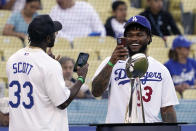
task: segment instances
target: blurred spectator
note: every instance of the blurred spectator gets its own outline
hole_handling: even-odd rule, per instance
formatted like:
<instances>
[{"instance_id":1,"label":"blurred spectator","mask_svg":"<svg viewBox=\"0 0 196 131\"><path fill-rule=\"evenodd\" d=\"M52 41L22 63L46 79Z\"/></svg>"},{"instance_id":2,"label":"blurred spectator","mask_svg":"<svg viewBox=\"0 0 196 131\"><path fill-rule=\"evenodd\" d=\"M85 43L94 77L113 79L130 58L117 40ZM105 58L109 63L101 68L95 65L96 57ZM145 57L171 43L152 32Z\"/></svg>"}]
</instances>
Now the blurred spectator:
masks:
<instances>
[{"instance_id":1,"label":"blurred spectator","mask_svg":"<svg viewBox=\"0 0 196 131\"><path fill-rule=\"evenodd\" d=\"M106 30L106 34L107 36L111 36L116 38L118 37L122 37L123 35L124 30L124 26L126 22L127 8L127 6L125 2L121 1L115 1L114 3L113 1L112 8L113 12L113 16L108 18L105 25Z\"/></svg>"},{"instance_id":2,"label":"blurred spectator","mask_svg":"<svg viewBox=\"0 0 196 131\"><path fill-rule=\"evenodd\" d=\"M27 34L27 29L29 24L32 20L34 17L38 15L36 12L40 7L40 0L26 0L26 3L23 10L19 12L15 12L13 13L12 14L8 20L6 25L5 26L3 31L3 35L14 36L19 37L23 42Z\"/></svg>"},{"instance_id":3,"label":"blurred spectator","mask_svg":"<svg viewBox=\"0 0 196 131\"><path fill-rule=\"evenodd\" d=\"M102 24L98 15L94 9L89 3L80 1L68 0L56 0L58 4L51 10L50 15L51 16L53 20L57 20L61 22L63 26L63 29L59 32L58 36L61 37L63 37L71 41L76 37L84 37L90 35L98 35L105 36L105 30L103 25Z\"/></svg>"},{"instance_id":4,"label":"blurred spectator","mask_svg":"<svg viewBox=\"0 0 196 131\"><path fill-rule=\"evenodd\" d=\"M163 0L147 0L148 8L146 8L146 10L139 15L141 15L145 16L150 21L152 28L152 34L155 35L159 36L163 38L164 38L164 36L170 35L175 34L173 35L180 34L181 34L172 16L169 12L163 10Z\"/></svg>"},{"instance_id":5,"label":"blurred spectator","mask_svg":"<svg viewBox=\"0 0 196 131\"><path fill-rule=\"evenodd\" d=\"M8 0L10 1L6 0L0 0L0 9L7 10L12 10L13 7L16 1L17 0Z\"/></svg>"},{"instance_id":6,"label":"blurred spectator","mask_svg":"<svg viewBox=\"0 0 196 131\"><path fill-rule=\"evenodd\" d=\"M8 97L2 97L4 98L0 98L0 126L8 126L9 124L9 108L8 104L9 100Z\"/></svg>"},{"instance_id":7,"label":"blurred spectator","mask_svg":"<svg viewBox=\"0 0 196 131\"><path fill-rule=\"evenodd\" d=\"M193 88L195 86L196 74L196 62L194 59L190 58L189 57L190 49L192 42L188 40L184 37L183 36L179 36L175 38L173 42L172 48L169 53L169 61L165 63L165 65L168 69L172 77L175 87L176 91L178 91L181 95L182 97L182 93L185 89L189 88Z\"/></svg>"},{"instance_id":8,"label":"blurred spectator","mask_svg":"<svg viewBox=\"0 0 196 131\"><path fill-rule=\"evenodd\" d=\"M16 0L16 1L12 9L14 12L19 11L20 11L24 8L26 0Z\"/></svg>"},{"instance_id":9,"label":"blurred spectator","mask_svg":"<svg viewBox=\"0 0 196 131\"><path fill-rule=\"evenodd\" d=\"M68 57L61 57L59 61L62 67L64 80L65 80L65 83L68 88L71 88L74 84L76 81L77 80L73 78L73 72L74 64L75 64L74 60ZM91 95L87 85L84 84L79 91L76 97L77 98L92 98L92 95Z\"/></svg>"},{"instance_id":10,"label":"blurred spectator","mask_svg":"<svg viewBox=\"0 0 196 131\"><path fill-rule=\"evenodd\" d=\"M15 12L16 11L20 11L24 8L25 2L25 0L0 0L0 9L9 10L11 10Z\"/></svg>"}]
</instances>

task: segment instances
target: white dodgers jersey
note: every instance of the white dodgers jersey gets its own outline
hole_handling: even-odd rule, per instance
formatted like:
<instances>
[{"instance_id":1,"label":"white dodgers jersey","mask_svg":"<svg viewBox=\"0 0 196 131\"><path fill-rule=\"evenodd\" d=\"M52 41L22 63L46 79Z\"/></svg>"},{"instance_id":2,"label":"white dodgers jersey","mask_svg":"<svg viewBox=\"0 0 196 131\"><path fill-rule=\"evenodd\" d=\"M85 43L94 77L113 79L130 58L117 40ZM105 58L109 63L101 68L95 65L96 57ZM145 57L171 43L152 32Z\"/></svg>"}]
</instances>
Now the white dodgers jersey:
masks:
<instances>
[{"instance_id":1,"label":"white dodgers jersey","mask_svg":"<svg viewBox=\"0 0 196 131\"><path fill-rule=\"evenodd\" d=\"M147 71L144 76L140 79L141 82L142 96L144 108L145 118L145 122L150 123L156 122L160 122L161 121L158 116L160 111L160 108L172 105L175 105L179 103L176 94L172 79L166 67L152 57L148 57L149 66ZM126 114L129 103L130 95L131 94L130 89L131 87L130 80L127 76L125 71L126 61L119 60L115 65L113 68L110 79L109 86L108 84L109 91L108 110L106 119L106 123L125 123ZM98 68L93 78L95 78L104 67L107 63L111 57L107 57L101 64ZM141 106L141 103L137 103L137 106Z\"/></svg>"},{"instance_id":2,"label":"white dodgers jersey","mask_svg":"<svg viewBox=\"0 0 196 131\"><path fill-rule=\"evenodd\" d=\"M57 61L53 59L45 53L42 49L38 48L31 48L27 47L18 51L10 57L7 63L7 67L6 67L9 85L9 113L10 117L9 122L9 130L12 131L68 131L67 109L61 110L56 107L60 105L68 99L70 95L70 91L65 85L63 77L61 65Z\"/></svg>"}]
</instances>

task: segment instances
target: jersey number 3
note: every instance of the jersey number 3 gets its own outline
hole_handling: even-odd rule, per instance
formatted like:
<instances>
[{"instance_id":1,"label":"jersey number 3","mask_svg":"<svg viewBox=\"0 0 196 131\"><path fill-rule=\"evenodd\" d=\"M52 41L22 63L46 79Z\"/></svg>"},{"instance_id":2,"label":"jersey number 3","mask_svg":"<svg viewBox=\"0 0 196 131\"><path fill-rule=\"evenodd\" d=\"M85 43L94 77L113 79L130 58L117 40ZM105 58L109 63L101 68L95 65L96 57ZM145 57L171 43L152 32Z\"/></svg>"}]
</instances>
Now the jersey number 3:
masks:
<instances>
[{"instance_id":1,"label":"jersey number 3","mask_svg":"<svg viewBox=\"0 0 196 131\"><path fill-rule=\"evenodd\" d=\"M145 88L143 89L147 91L144 96L142 96L143 101L148 102L151 100L151 96L153 91L151 87L149 86L145 86L147 87L143 87ZM140 101L140 97L139 92L138 90L137 92L138 98L137 96L138 101ZM137 103L137 106L140 106L140 103Z\"/></svg>"},{"instance_id":2,"label":"jersey number 3","mask_svg":"<svg viewBox=\"0 0 196 131\"><path fill-rule=\"evenodd\" d=\"M21 95L20 97L21 91L21 86L19 82L20 81L13 81L9 84L9 88L13 88L14 85L17 86L17 90L14 94L17 98L17 102L15 103L12 102L14 101L9 101L10 106L13 108L17 108L20 104ZM28 81L27 81L23 84L23 88L25 88L29 87L30 90L29 91L27 94L27 98L28 97L30 102L28 104L24 102L22 102L22 103L24 107L24 108L29 109L31 109L34 104L33 96L32 95L33 91L33 87L31 83Z\"/></svg>"}]
</instances>

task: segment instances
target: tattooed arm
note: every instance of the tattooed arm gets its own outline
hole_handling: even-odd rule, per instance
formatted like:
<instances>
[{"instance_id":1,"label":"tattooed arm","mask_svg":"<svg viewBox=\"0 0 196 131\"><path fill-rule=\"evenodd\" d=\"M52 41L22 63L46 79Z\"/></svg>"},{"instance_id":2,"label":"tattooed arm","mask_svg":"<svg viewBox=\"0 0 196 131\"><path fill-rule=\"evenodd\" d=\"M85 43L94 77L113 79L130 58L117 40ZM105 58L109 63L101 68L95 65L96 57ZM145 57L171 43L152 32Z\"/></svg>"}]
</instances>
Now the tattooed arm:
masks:
<instances>
[{"instance_id":1,"label":"tattooed arm","mask_svg":"<svg viewBox=\"0 0 196 131\"><path fill-rule=\"evenodd\" d=\"M173 106L169 106L161 108L161 114L163 122L174 123L178 122L177 121L176 114L175 110Z\"/></svg>"},{"instance_id":2,"label":"tattooed arm","mask_svg":"<svg viewBox=\"0 0 196 131\"><path fill-rule=\"evenodd\" d=\"M92 94L96 97L97 97L101 96L106 89L109 83L110 77L112 71L112 67L107 64L98 75L97 78L96 76L92 83Z\"/></svg>"},{"instance_id":3,"label":"tattooed arm","mask_svg":"<svg viewBox=\"0 0 196 131\"><path fill-rule=\"evenodd\" d=\"M112 66L111 66L107 64L106 65L101 71L94 79L92 83L92 94L96 97L97 97L101 96L108 86L112 70ZM128 54L128 50L123 47L125 46L121 45L117 45L117 46L114 51L112 55L110 60L109 60L112 64L116 64L117 61L120 60L124 59Z\"/></svg>"}]
</instances>

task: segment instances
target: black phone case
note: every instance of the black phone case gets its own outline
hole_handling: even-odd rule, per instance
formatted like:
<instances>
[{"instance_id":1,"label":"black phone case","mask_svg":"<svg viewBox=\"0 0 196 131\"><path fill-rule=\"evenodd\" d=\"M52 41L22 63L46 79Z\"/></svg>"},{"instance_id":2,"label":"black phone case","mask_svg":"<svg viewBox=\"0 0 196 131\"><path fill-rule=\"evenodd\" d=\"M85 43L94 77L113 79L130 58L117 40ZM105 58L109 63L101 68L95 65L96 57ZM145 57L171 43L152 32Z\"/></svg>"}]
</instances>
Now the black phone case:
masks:
<instances>
[{"instance_id":1,"label":"black phone case","mask_svg":"<svg viewBox=\"0 0 196 131\"><path fill-rule=\"evenodd\" d=\"M76 62L74 66L74 72L77 72L77 68L78 66L82 67L83 66L87 63L89 56L89 55L90 54L86 53L81 52L78 57Z\"/></svg>"}]
</instances>

